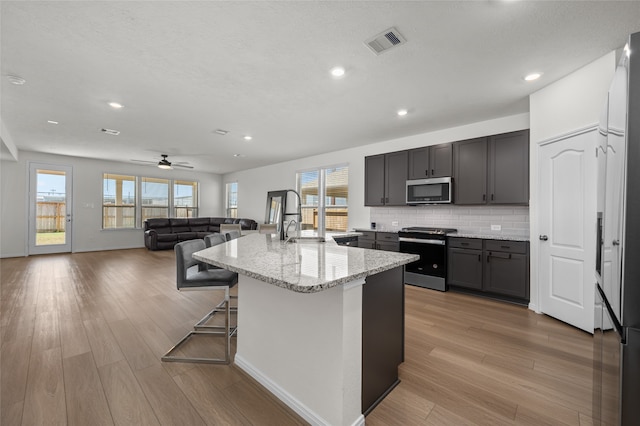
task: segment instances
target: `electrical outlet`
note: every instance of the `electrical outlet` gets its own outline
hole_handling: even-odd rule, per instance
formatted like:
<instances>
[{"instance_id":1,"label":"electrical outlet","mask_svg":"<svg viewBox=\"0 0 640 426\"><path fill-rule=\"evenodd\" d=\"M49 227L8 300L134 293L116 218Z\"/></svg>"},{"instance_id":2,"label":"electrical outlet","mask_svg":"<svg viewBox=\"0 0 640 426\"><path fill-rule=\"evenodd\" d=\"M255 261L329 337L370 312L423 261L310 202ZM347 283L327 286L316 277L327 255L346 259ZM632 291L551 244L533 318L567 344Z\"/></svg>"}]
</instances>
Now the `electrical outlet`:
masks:
<instances>
[{"instance_id":1,"label":"electrical outlet","mask_svg":"<svg viewBox=\"0 0 640 426\"><path fill-rule=\"evenodd\" d=\"M501 229L501 225L491 225L491 230L494 231L500 231Z\"/></svg>"},{"instance_id":2,"label":"electrical outlet","mask_svg":"<svg viewBox=\"0 0 640 426\"><path fill-rule=\"evenodd\" d=\"M393 226L398 226L399 224L399 222L397 221L392 221L391 224Z\"/></svg>"}]
</instances>

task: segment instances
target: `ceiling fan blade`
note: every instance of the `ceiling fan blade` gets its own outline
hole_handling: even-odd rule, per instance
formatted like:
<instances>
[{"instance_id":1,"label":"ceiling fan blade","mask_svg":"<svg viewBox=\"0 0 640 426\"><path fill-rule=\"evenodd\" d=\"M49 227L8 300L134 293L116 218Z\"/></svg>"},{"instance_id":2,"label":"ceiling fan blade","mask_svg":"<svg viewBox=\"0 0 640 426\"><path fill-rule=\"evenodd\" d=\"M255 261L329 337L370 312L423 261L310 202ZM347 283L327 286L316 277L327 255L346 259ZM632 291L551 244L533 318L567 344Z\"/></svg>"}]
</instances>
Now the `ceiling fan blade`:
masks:
<instances>
[{"instance_id":1,"label":"ceiling fan blade","mask_svg":"<svg viewBox=\"0 0 640 426\"><path fill-rule=\"evenodd\" d=\"M155 161L148 161L144 160L130 159L130 161L139 163L150 164L156 164L159 162Z\"/></svg>"},{"instance_id":2,"label":"ceiling fan blade","mask_svg":"<svg viewBox=\"0 0 640 426\"><path fill-rule=\"evenodd\" d=\"M173 168L174 167L177 167L189 169L193 169L194 167L192 166L175 163L172 163Z\"/></svg>"}]
</instances>

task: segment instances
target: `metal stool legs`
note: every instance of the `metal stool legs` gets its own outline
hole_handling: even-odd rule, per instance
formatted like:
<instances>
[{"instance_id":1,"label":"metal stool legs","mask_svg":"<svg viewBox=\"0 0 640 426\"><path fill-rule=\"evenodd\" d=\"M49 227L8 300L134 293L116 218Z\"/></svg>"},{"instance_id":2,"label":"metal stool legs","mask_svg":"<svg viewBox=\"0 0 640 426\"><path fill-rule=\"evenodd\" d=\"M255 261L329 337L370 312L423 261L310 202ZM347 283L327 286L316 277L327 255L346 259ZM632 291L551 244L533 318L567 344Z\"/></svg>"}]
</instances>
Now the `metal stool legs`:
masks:
<instances>
[{"instance_id":1,"label":"metal stool legs","mask_svg":"<svg viewBox=\"0 0 640 426\"><path fill-rule=\"evenodd\" d=\"M231 349L231 337L237 333L237 327L231 327L230 322L230 314L233 309L237 313L237 307L231 308L230 302L229 287L225 288L225 299L195 325L193 330L188 333L161 357L161 361L172 362L209 363L216 364L229 364L231 357L230 351ZM191 357L172 355L178 349L191 338L200 335L212 335L225 336L225 354L224 358ZM216 312L224 312L225 316L225 322L224 326L218 326L204 325Z\"/></svg>"}]
</instances>

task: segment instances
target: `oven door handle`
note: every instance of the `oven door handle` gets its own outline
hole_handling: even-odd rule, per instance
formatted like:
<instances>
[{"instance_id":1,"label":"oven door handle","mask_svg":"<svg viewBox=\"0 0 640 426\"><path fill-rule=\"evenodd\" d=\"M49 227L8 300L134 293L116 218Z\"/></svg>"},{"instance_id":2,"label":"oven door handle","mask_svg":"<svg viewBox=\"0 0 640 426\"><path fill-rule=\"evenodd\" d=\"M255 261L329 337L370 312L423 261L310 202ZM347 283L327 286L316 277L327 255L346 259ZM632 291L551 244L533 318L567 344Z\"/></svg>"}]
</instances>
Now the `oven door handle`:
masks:
<instances>
[{"instance_id":1,"label":"oven door handle","mask_svg":"<svg viewBox=\"0 0 640 426\"><path fill-rule=\"evenodd\" d=\"M442 240L426 239L413 238L399 237L399 242L406 242L423 244L440 245L445 245L446 241Z\"/></svg>"}]
</instances>

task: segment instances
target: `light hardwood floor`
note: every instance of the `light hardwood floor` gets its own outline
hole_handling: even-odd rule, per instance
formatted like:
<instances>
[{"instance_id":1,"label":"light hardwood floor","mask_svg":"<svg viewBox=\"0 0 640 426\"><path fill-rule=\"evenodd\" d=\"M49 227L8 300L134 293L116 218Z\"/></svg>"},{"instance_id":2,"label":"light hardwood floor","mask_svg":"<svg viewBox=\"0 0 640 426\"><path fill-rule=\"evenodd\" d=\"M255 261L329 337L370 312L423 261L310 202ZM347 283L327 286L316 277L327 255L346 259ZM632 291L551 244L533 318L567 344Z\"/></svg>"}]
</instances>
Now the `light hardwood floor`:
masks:
<instances>
[{"instance_id":1,"label":"light hardwood floor","mask_svg":"<svg viewBox=\"0 0 640 426\"><path fill-rule=\"evenodd\" d=\"M175 265L172 251L151 252L142 249L0 259L1 296L0 305L0 425L140 425L151 424L174 425L287 425L304 424L303 420L233 365L227 366L160 362L160 356L192 326L222 295L218 292L178 292L175 288ZM444 293L406 286L406 358L400 369L401 384L366 418L367 425L548 425L590 425L592 364L591 336L526 308L450 292ZM210 345L197 341L188 349L197 351Z\"/></svg>"}]
</instances>

